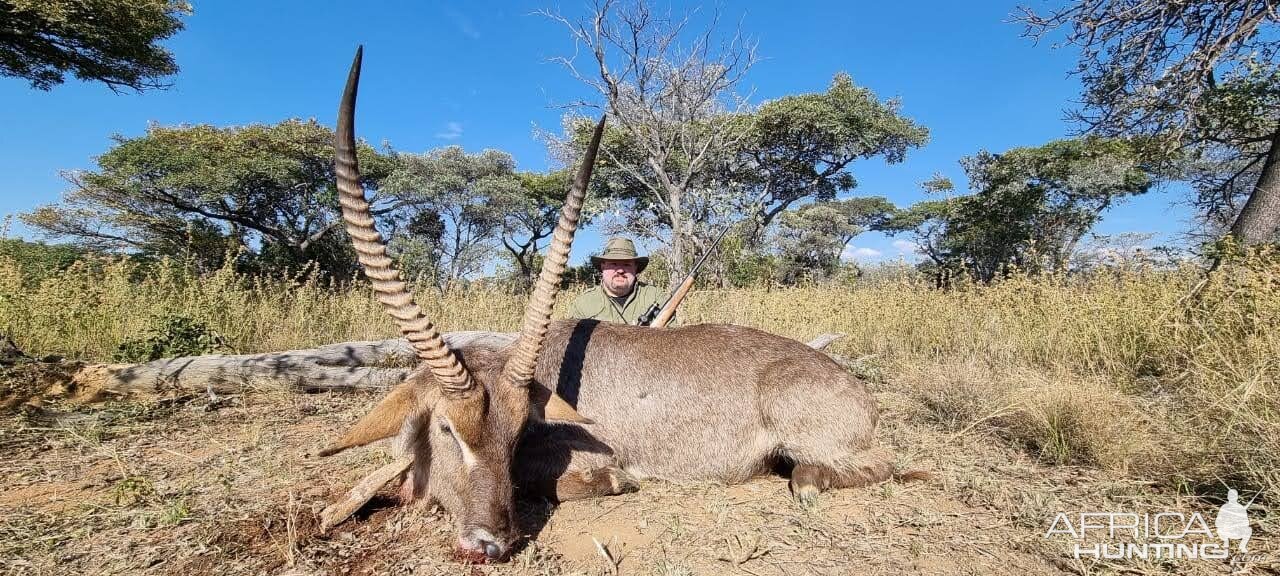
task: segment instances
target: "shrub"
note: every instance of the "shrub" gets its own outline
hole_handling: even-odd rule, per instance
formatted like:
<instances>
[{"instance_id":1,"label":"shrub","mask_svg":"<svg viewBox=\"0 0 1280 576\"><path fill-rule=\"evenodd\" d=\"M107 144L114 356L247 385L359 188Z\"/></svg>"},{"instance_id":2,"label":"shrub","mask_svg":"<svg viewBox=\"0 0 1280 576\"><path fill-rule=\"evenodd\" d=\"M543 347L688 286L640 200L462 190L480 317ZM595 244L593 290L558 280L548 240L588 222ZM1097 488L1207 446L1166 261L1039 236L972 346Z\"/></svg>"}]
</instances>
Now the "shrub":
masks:
<instances>
[{"instance_id":1,"label":"shrub","mask_svg":"<svg viewBox=\"0 0 1280 576\"><path fill-rule=\"evenodd\" d=\"M165 358L198 355L229 351L229 347L221 336L204 323L184 315L167 315L156 319L145 334L137 338L126 340L119 345L112 359L117 362L139 363Z\"/></svg>"}]
</instances>

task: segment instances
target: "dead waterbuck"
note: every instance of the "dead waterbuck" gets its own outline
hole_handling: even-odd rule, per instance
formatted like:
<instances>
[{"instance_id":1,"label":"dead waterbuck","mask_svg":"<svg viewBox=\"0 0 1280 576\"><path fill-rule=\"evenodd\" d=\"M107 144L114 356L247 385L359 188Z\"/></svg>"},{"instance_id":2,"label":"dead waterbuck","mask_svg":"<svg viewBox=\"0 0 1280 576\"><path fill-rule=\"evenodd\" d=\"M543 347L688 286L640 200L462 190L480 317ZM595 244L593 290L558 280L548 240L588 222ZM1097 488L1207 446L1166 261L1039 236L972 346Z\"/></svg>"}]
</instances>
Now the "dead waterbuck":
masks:
<instances>
[{"instance_id":1,"label":"dead waterbuck","mask_svg":"<svg viewBox=\"0 0 1280 576\"><path fill-rule=\"evenodd\" d=\"M414 457L412 496L426 496L441 503L454 517L459 530L458 544L462 552L492 559L504 557L516 533L513 519L512 458L531 411L550 419L582 420L571 407L546 390L533 387L532 374L549 325L552 305L567 261L603 125L602 119L567 197L546 258L528 306L519 339L502 362L485 362L473 357L465 364L448 348L432 323L423 316L386 253L385 245L377 231L362 188L355 150L354 117L363 49L356 53L340 105L335 141L337 185L346 229L377 297L415 349L424 367L407 384L412 393L398 395L408 413L403 439L405 448Z\"/></svg>"},{"instance_id":2,"label":"dead waterbuck","mask_svg":"<svg viewBox=\"0 0 1280 576\"><path fill-rule=\"evenodd\" d=\"M826 355L796 341L732 324L655 328L586 321L550 321L551 305L566 262L605 121L597 126L569 193L516 343L502 349L471 347L452 352L412 301L373 226L356 167L353 119L360 60L358 52L340 107L337 135L337 171L344 218L360 259L379 298L423 359L423 368L398 387L321 456L396 435L400 459L369 476L347 498L324 512L327 527L345 518L387 482L412 466L402 488L403 497L437 502L454 517L461 551L474 557L503 558L517 535L512 513L514 493L537 494L561 500L616 494L639 488L635 478L740 482L782 463L792 465L791 490L806 499L825 489L859 486L888 479L893 473L892 454L873 443L879 409L865 385Z\"/></svg>"}]
</instances>

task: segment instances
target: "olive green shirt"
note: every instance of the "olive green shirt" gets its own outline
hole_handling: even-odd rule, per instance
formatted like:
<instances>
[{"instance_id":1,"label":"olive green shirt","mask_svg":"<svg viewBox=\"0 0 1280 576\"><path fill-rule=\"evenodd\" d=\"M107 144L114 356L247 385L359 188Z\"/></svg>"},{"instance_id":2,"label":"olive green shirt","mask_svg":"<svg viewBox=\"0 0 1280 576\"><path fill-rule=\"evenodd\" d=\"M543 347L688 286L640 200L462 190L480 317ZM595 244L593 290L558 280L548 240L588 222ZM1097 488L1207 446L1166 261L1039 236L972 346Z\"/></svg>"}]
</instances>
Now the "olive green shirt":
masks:
<instances>
[{"instance_id":1,"label":"olive green shirt","mask_svg":"<svg viewBox=\"0 0 1280 576\"><path fill-rule=\"evenodd\" d=\"M620 306L598 285L577 297L570 306L569 317L577 319L593 319L634 325L638 319L654 305L661 306L665 299L665 294L657 287L638 282L625 301L625 305Z\"/></svg>"}]
</instances>

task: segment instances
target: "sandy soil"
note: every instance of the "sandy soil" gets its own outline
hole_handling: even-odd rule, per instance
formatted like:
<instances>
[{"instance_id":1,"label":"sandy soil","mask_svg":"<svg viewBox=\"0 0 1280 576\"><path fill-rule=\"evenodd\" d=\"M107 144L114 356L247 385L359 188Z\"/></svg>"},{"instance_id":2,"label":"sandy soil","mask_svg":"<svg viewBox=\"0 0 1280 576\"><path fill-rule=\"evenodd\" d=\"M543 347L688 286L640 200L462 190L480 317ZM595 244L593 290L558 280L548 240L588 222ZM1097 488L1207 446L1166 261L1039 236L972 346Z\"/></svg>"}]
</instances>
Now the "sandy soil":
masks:
<instances>
[{"instance_id":1,"label":"sandy soil","mask_svg":"<svg viewBox=\"0 0 1280 576\"><path fill-rule=\"evenodd\" d=\"M1073 559L1066 536L1044 537L1058 511L1199 511L1213 522L1214 504L1115 473L1040 464L1024 452L977 429L954 434L931 423L915 400L893 391L892 380L876 391L884 411L881 439L898 453L900 467L932 471L934 480L825 493L814 506L802 506L790 498L783 477L763 477L743 485L675 485L646 481L638 493L553 506L541 501L519 505L530 539L507 565L467 565L451 557L452 523L437 510L422 506L400 506L389 493L327 535L317 535L317 513L362 476L390 459L383 446L323 459L306 457L377 401L375 395L255 393L209 405L206 399L179 404L126 404L6 415L0 418L0 572L16 574L592 574L744 574L752 576L815 574L1177 574L1280 573L1276 520L1256 515L1249 557L1225 560L1105 561Z\"/></svg>"}]
</instances>

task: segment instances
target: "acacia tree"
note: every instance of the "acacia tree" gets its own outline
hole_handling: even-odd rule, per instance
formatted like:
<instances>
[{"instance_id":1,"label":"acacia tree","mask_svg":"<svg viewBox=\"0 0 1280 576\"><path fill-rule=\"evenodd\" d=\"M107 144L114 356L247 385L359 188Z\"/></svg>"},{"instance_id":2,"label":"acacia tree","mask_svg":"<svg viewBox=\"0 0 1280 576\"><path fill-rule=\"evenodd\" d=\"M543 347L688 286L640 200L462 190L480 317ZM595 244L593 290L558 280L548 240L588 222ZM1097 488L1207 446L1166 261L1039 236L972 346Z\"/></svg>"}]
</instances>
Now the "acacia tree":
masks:
<instances>
[{"instance_id":1,"label":"acacia tree","mask_svg":"<svg viewBox=\"0 0 1280 576\"><path fill-rule=\"evenodd\" d=\"M745 127L731 113L746 110L746 102L734 93L743 77L756 61L754 45L735 35L719 43L715 36L716 21L697 34L686 31L689 19L673 20L655 14L643 0L616 7L612 0L597 0L589 17L575 22L557 14L545 14L566 26L573 40L590 54L590 64L582 64L574 57L556 59L575 77L601 95L602 103L578 103L579 108L603 109L611 117L609 141L626 146L601 146L602 168L612 169L616 177L627 180L626 189L655 216L655 223L669 231L668 245L672 284L678 282L691 251L698 207L690 204L710 204L697 198L721 192L711 181L718 155L745 137Z\"/></svg>"},{"instance_id":2,"label":"acacia tree","mask_svg":"<svg viewBox=\"0 0 1280 576\"><path fill-rule=\"evenodd\" d=\"M0 75L27 79L35 89L47 90L64 82L67 72L83 80L103 82L113 90L130 89L137 91L168 86L164 79L179 71L171 53L156 43L172 36L183 28L180 17L191 12L190 4L183 0L0 0Z\"/></svg>"},{"instance_id":3,"label":"acacia tree","mask_svg":"<svg viewBox=\"0 0 1280 576\"><path fill-rule=\"evenodd\" d=\"M416 253L422 259L408 268L426 272L441 290L482 272L490 260L506 220L511 199L523 194L513 158L504 152L489 149L477 154L468 154L461 147L451 146L419 154L398 154L398 167L382 183L382 191L396 208L395 220L408 226L409 238L396 241L396 249Z\"/></svg>"},{"instance_id":4,"label":"acacia tree","mask_svg":"<svg viewBox=\"0 0 1280 576\"><path fill-rule=\"evenodd\" d=\"M539 244L551 235L558 220L565 193L570 184L571 176L568 170L559 170L546 173L525 172L518 175L519 187L503 189L506 193L493 198L493 202L502 215L501 243L517 266L517 290L526 291L532 287L536 271L540 269L539 254Z\"/></svg>"},{"instance_id":5,"label":"acacia tree","mask_svg":"<svg viewBox=\"0 0 1280 576\"><path fill-rule=\"evenodd\" d=\"M729 121L741 125L744 136L732 146L719 151L704 175L694 182L702 186L689 195L685 207L693 232L687 240L701 255L722 226L741 221L742 249L752 253L762 250L761 241L773 220L800 201L828 202L857 187L850 165L857 160L879 157L892 164L903 160L908 149L924 145L929 132L900 114L896 101L881 102L870 90L857 86L847 74L837 74L826 92L792 95L768 102L753 111L733 114ZM655 236L670 232L666 206L653 202L645 185L635 179L626 165L644 164L644 151L620 129L607 131L601 149L610 153L596 173L597 196L614 199L630 230L648 230ZM593 123L578 118L567 126L576 147L584 147Z\"/></svg>"},{"instance_id":6,"label":"acacia tree","mask_svg":"<svg viewBox=\"0 0 1280 576\"><path fill-rule=\"evenodd\" d=\"M734 91L756 60L754 45L735 34L719 44L714 41L716 21L697 34L687 33L688 19L675 21L656 16L642 0L619 7L606 0L595 4L591 17L575 22L557 15L549 15L566 26L574 40L591 55L591 63L580 67L576 57L559 59L573 75L599 93L611 122L602 144L596 183L600 193L617 201L624 228L666 243L670 283L678 282L695 255L705 253L717 232L731 221L754 220L747 233L754 245L777 215L802 199L829 200L857 185L847 168L853 161L882 155L889 163L902 161L907 149L925 144L928 131L900 115L896 101L880 102L869 90L856 86L846 74L837 75L827 92L784 97L753 110ZM591 124L586 119L567 119L568 151L584 148ZM689 49L677 48L687 39Z\"/></svg>"},{"instance_id":7,"label":"acacia tree","mask_svg":"<svg viewBox=\"0 0 1280 576\"><path fill-rule=\"evenodd\" d=\"M222 128L206 125L173 127L151 126L143 137L116 137L113 147L97 159L98 169L63 173L72 187L59 203L43 206L20 217L24 222L54 237L66 238L91 248L111 250L126 249L161 255L189 254L206 265L218 265L227 249L242 249L264 267L297 266L316 260L324 271L346 278L356 270L341 229L334 185L332 131L312 121L287 120L278 124ZM375 191L394 161L363 144L359 150L364 183Z\"/></svg>"},{"instance_id":8,"label":"acacia tree","mask_svg":"<svg viewBox=\"0 0 1280 576\"><path fill-rule=\"evenodd\" d=\"M985 151L960 161L970 181L971 195L924 201L895 214L878 227L888 232L915 231L920 251L931 259L934 268L967 271L983 282L992 280L1012 266L1031 272L1065 269L1077 243L1117 199L1146 192L1153 183L1140 150L1128 141L1089 138L1055 141L1040 147L1015 149L996 155ZM925 182L925 190L935 193L951 193L951 183L943 178Z\"/></svg>"},{"instance_id":9,"label":"acacia tree","mask_svg":"<svg viewBox=\"0 0 1280 576\"><path fill-rule=\"evenodd\" d=\"M721 180L743 191L737 196L750 202L746 207L755 226L754 234L757 239L776 217L795 203L805 200L830 201L856 187L856 178L847 168L856 160L881 157L889 164L903 162L908 149L920 147L928 142L928 130L900 114L900 104L895 100L881 102L869 89L855 85L848 74L840 73L835 76L826 92L786 96L766 103L750 114L742 115L739 120L746 124L747 137L729 154ZM845 208L859 206L859 200L853 200Z\"/></svg>"},{"instance_id":10,"label":"acacia tree","mask_svg":"<svg viewBox=\"0 0 1280 576\"><path fill-rule=\"evenodd\" d=\"M1065 42L1081 49L1077 70L1084 84L1083 109L1073 113L1089 133L1105 136L1147 136L1165 158L1191 164L1191 178L1199 188L1201 204L1231 221L1229 232L1245 245L1275 241L1280 224L1280 88L1276 59L1280 46L1280 14L1273 0L1239 0L1227 2L1191 2L1180 0L1080 0L1043 16L1024 6L1020 20L1027 25L1026 34L1037 40L1060 28L1067 29Z\"/></svg>"},{"instance_id":11,"label":"acacia tree","mask_svg":"<svg viewBox=\"0 0 1280 576\"><path fill-rule=\"evenodd\" d=\"M832 276L841 268L843 253L852 239L865 231L882 229L896 208L882 196L815 203L779 213L779 223L774 244L780 261L779 280L788 284L807 279L820 279Z\"/></svg>"}]
</instances>

